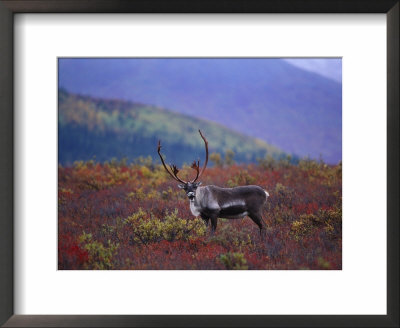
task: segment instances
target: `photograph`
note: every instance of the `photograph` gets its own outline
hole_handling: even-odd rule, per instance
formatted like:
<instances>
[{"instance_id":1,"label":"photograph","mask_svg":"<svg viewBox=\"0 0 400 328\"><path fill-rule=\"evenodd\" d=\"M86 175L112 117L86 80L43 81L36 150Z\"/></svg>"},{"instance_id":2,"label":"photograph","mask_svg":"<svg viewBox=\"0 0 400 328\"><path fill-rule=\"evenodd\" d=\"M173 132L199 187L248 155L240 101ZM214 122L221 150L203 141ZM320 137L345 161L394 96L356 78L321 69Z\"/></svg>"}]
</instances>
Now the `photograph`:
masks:
<instances>
[{"instance_id":1,"label":"photograph","mask_svg":"<svg viewBox=\"0 0 400 328\"><path fill-rule=\"evenodd\" d=\"M73 327L209 326L214 327L329 327L398 327L399 161L399 0L377 1L305 1L196 3L177 2L53 1L0 0L1 117L0 142L1 204L0 327L68 326Z\"/></svg>"},{"instance_id":2,"label":"photograph","mask_svg":"<svg viewBox=\"0 0 400 328\"><path fill-rule=\"evenodd\" d=\"M58 270L342 270L342 58L62 58L58 59Z\"/></svg>"}]
</instances>

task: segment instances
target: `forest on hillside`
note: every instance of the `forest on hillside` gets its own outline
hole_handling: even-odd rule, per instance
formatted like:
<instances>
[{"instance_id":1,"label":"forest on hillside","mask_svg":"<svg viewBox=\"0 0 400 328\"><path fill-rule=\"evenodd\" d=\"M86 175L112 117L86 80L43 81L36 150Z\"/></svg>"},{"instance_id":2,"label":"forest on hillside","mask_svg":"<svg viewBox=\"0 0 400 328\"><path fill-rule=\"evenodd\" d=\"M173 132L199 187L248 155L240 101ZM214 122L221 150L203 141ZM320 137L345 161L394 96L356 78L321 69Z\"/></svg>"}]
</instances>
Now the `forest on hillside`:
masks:
<instances>
[{"instance_id":1,"label":"forest on hillside","mask_svg":"<svg viewBox=\"0 0 400 328\"><path fill-rule=\"evenodd\" d=\"M204 146L197 130L201 129L210 141L210 152L223 153L229 150L235 152L235 160L240 163L250 163L269 156L277 159L288 155L279 149L260 140L241 134L215 123L172 112L162 108L119 100L103 99L71 94L60 88L59 92L58 125L58 162L64 165L72 165L75 161L84 160L109 161L113 158L119 160L124 159L131 163L135 158L151 156L154 160L158 156L156 151L158 140L162 140L165 147L167 159L177 164L190 163L196 158L204 158ZM292 154L291 158L294 162L298 158Z\"/></svg>"}]
</instances>

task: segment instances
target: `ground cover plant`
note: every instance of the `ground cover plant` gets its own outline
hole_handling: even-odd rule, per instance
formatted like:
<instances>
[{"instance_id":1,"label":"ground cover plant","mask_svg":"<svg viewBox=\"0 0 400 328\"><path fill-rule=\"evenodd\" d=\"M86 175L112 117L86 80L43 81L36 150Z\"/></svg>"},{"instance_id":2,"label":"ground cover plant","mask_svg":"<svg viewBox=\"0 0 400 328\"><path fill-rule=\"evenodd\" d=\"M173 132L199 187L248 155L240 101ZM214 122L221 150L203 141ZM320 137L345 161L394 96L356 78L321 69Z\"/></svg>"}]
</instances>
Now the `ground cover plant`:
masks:
<instances>
[{"instance_id":1,"label":"ground cover plant","mask_svg":"<svg viewBox=\"0 0 400 328\"><path fill-rule=\"evenodd\" d=\"M341 163L334 166L311 160L300 160L296 165L285 159L278 161L268 158L261 160L256 164L238 165L227 155L225 161L217 154L212 154L213 167L208 167L202 178L203 185L212 184L223 187L256 184L270 193L263 215L267 227L265 237L260 237L258 227L248 218L233 220L218 219L217 231L213 235L200 218L195 218L191 213L186 195L168 175L161 165L152 163L151 159L140 159L129 165L125 160L98 163L94 161L76 162L70 167L58 166L58 269L113 269L138 270L161 269L199 269L203 270L232 269L257 269L261 270L280 269L301 269L336 270L342 268L342 180ZM194 174L187 165L181 172L182 177L190 177Z\"/></svg>"}]
</instances>

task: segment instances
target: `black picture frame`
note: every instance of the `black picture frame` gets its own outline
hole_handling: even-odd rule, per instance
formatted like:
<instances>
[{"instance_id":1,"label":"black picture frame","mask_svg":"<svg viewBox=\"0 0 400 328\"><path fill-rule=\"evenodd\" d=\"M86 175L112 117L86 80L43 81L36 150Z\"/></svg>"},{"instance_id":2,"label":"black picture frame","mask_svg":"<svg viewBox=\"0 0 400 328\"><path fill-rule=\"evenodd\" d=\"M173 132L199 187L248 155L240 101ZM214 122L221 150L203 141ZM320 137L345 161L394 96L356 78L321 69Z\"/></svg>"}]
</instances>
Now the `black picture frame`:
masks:
<instances>
[{"instance_id":1,"label":"black picture frame","mask_svg":"<svg viewBox=\"0 0 400 328\"><path fill-rule=\"evenodd\" d=\"M94 0L90 1L64 0L57 1L51 0L0 0L0 166L0 323L6 327L154 327L160 326L195 327L201 326L212 327L232 326L237 327L399 327L399 153L399 9L399 0L274 0L270 1L254 0L204 0L200 1L178 0ZM198 315L193 316L181 315L122 315L115 316L65 315L14 315L13 281L13 250L14 166L13 155L14 151L13 124L13 21L15 13L385 13L387 17L387 247L387 315L303 315L299 316L263 315L239 316L217 315L208 316Z\"/></svg>"}]
</instances>

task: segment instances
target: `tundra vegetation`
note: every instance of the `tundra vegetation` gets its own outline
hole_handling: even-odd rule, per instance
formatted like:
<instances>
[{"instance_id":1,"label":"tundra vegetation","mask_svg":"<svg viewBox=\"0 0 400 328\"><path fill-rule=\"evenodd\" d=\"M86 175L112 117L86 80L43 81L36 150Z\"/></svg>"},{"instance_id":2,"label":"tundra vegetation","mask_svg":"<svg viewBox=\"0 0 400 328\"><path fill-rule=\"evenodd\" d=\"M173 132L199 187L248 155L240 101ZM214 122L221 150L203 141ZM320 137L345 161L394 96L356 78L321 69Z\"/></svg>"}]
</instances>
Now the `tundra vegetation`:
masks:
<instances>
[{"instance_id":1,"label":"tundra vegetation","mask_svg":"<svg viewBox=\"0 0 400 328\"><path fill-rule=\"evenodd\" d=\"M129 164L125 160L100 163L94 161L76 162L71 167L58 166L58 266L60 270L77 269L98 269L103 270L196 269L207 270L230 269L287 270L300 269L337 270L342 268L342 180L341 163L334 166L311 160L300 160L296 165L285 159L278 160L268 157L255 164L237 165L228 155L226 160L216 154L210 157L214 163L201 178L203 185L212 184L223 187L256 184L269 192L270 196L263 212L266 229L264 238L260 237L258 227L247 217L235 220L219 219L217 231L212 235L201 218L195 218L191 213L186 195L168 175L161 165L153 163L150 158L141 158ZM192 177L194 171L188 166L184 166L181 172L182 179Z\"/></svg>"}]
</instances>

